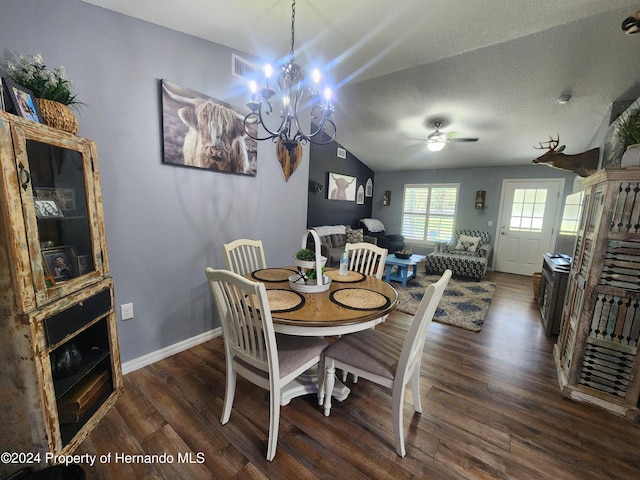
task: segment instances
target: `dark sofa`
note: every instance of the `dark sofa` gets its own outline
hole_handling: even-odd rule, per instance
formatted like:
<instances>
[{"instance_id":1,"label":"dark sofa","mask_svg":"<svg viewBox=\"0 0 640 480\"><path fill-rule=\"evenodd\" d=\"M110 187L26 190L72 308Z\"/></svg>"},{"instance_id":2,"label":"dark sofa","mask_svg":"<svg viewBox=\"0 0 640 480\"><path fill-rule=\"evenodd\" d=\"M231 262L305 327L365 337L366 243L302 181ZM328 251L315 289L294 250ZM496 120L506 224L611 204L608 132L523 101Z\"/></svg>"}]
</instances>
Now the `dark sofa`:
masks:
<instances>
[{"instance_id":1,"label":"dark sofa","mask_svg":"<svg viewBox=\"0 0 640 480\"><path fill-rule=\"evenodd\" d=\"M404 236L397 234L387 234L384 229L384 225L379 220L367 218L368 219L361 219L360 224L363 229L364 235L376 238L378 246L387 249L390 254L404 249Z\"/></svg>"},{"instance_id":2,"label":"dark sofa","mask_svg":"<svg viewBox=\"0 0 640 480\"><path fill-rule=\"evenodd\" d=\"M345 248L346 243L353 243L366 242L376 244L377 239L370 236L364 235L362 229L353 229L344 225L335 225L333 226L324 226L312 227L318 234L321 244L321 255L327 257L327 266L339 266L339 260ZM315 246L308 242L307 248L311 249Z\"/></svg>"}]
</instances>

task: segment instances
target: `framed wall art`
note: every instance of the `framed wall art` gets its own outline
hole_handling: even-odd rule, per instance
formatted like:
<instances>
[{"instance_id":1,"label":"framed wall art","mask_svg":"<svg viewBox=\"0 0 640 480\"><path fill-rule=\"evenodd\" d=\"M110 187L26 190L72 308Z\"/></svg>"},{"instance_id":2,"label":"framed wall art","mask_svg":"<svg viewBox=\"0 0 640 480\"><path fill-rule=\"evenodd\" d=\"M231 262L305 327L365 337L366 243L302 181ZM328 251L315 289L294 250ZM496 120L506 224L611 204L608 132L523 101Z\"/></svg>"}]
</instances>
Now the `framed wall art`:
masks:
<instances>
[{"instance_id":1,"label":"framed wall art","mask_svg":"<svg viewBox=\"0 0 640 480\"><path fill-rule=\"evenodd\" d=\"M3 77L2 82L4 86L5 96L5 100L12 105L5 104L6 110L38 123L41 123L42 116L35 101L35 97L29 89L23 87L7 77Z\"/></svg>"},{"instance_id":2,"label":"framed wall art","mask_svg":"<svg viewBox=\"0 0 640 480\"><path fill-rule=\"evenodd\" d=\"M333 200L338 200L355 201L356 195L356 177L330 172L329 171L328 187L327 189L328 199Z\"/></svg>"},{"instance_id":3,"label":"framed wall art","mask_svg":"<svg viewBox=\"0 0 640 480\"><path fill-rule=\"evenodd\" d=\"M371 178L369 178L366 183L365 190L365 196L368 197L372 197L373 195L373 183Z\"/></svg>"},{"instance_id":4,"label":"framed wall art","mask_svg":"<svg viewBox=\"0 0 640 480\"><path fill-rule=\"evenodd\" d=\"M365 190L363 186L361 185L360 185L357 190L357 199L356 203L359 205L360 205L364 204L365 194Z\"/></svg>"},{"instance_id":5,"label":"framed wall art","mask_svg":"<svg viewBox=\"0 0 640 480\"><path fill-rule=\"evenodd\" d=\"M244 118L248 111L243 111L224 102L166 80L161 80L163 140L163 163L180 165L222 172L254 176L257 174L257 142L247 136L244 130ZM257 136L257 125L251 125L252 134Z\"/></svg>"}]
</instances>

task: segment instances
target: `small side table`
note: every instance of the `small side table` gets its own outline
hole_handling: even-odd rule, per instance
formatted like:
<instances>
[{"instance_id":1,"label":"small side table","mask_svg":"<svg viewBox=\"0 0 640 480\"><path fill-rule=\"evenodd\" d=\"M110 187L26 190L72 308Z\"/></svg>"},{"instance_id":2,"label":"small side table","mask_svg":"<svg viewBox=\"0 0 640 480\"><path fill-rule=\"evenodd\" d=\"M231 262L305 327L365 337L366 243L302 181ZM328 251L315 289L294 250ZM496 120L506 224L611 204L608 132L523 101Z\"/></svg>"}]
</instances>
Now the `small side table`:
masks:
<instances>
[{"instance_id":1,"label":"small side table","mask_svg":"<svg viewBox=\"0 0 640 480\"><path fill-rule=\"evenodd\" d=\"M408 280L409 280L417 276L417 264L422 261L424 261L426 257L422 255L413 254L409 259L402 259L398 258L393 254L387 256L385 264L386 265L385 280L388 284L392 280L401 282L403 286L406 286ZM393 266L397 267L396 273L392 273ZM411 272L408 271L409 267L412 267Z\"/></svg>"}]
</instances>

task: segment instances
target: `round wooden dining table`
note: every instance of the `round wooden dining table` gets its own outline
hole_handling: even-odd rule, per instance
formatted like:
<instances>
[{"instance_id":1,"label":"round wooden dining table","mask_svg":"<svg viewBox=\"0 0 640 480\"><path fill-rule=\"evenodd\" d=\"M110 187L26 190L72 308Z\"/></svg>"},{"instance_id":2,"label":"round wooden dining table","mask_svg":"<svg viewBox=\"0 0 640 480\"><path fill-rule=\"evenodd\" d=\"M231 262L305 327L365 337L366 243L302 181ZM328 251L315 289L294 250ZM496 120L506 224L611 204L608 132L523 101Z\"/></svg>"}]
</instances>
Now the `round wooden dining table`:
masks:
<instances>
[{"instance_id":1,"label":"round wooden dining table","mask_svg":"<svg viewBox=\"0 0 640 480\"><path fill-rule=\"evenodd\" d=\"M339 269L327 268L324 274L332 279L329 287L325 292L311 293L301 293L294 290L287 279L298 272L295 266L290 267L270 268L255 271L244 276L255 281L263 282L266 286L275 331L279 333L302 336L330 336L351 333L369 328L381 322L383 318L396 308L398 301L398 294L391 285L374 277L351 271L343 276L339 275Z\"/></svg>"},{"instance_id":2,"label":"round wooden dining table","mask_svg":"<svg viewBox=\"0 0 640 480\"><path fill-rule=\"evenodd\" d=\"M266 287L275 333L302 336L334 336L352 333L370 328L383 321L389 313L398 306L398 293L391 285L374 277L351 271L341 277L338 269L326 267L325 273L331 280L330 286L326 291L314 293L302 293L294 290L289 283L289 276L297 274L297 266L282 267L262 269L243 275L247 278L264 283ZM282 394L281 405L285 405L296 396L317 392L316 378L298 377ZM349 395L349 388L337 385L333 396L339 401L343 401Z\"/></svg>"}]
</instances>

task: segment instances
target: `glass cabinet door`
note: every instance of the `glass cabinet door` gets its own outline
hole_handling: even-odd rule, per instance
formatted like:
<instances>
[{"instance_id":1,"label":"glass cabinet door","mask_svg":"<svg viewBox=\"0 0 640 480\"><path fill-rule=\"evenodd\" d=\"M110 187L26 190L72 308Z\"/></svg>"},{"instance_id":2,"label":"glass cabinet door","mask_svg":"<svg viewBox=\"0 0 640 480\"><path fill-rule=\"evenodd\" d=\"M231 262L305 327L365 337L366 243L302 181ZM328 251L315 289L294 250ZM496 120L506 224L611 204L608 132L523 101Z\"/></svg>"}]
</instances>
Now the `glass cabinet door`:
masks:
<instances>
[{"instance_id":1,"label":"glass cabinet door","mask_svg":"<svg viewBox=\"0 0 640 480\"><path fill-rule=\"evenodd\" d=\"M103 276L101 234L103 220L96 215L96 185L91 143L87 140L65 134L44 136L42 132L16 126L14 132L16 158L27 240L30 252L36 303L40 306L96 281Z\"/></svg>"},{"instance_id":2,"label":"glass cabinet door","mask_svg":"<svg viewBox=\"0 0 640 480\"><path fill-rule=\"evenodd\" d=\"M95 270L92 253L91 234L87 208L87 197L84 184L83 159L80 152L46 144L32 140L27 140L26 148L30 166L32 192L37 221L38 237L42 252L47 283L51 286Z\"/></svg>"}]
</instances>

